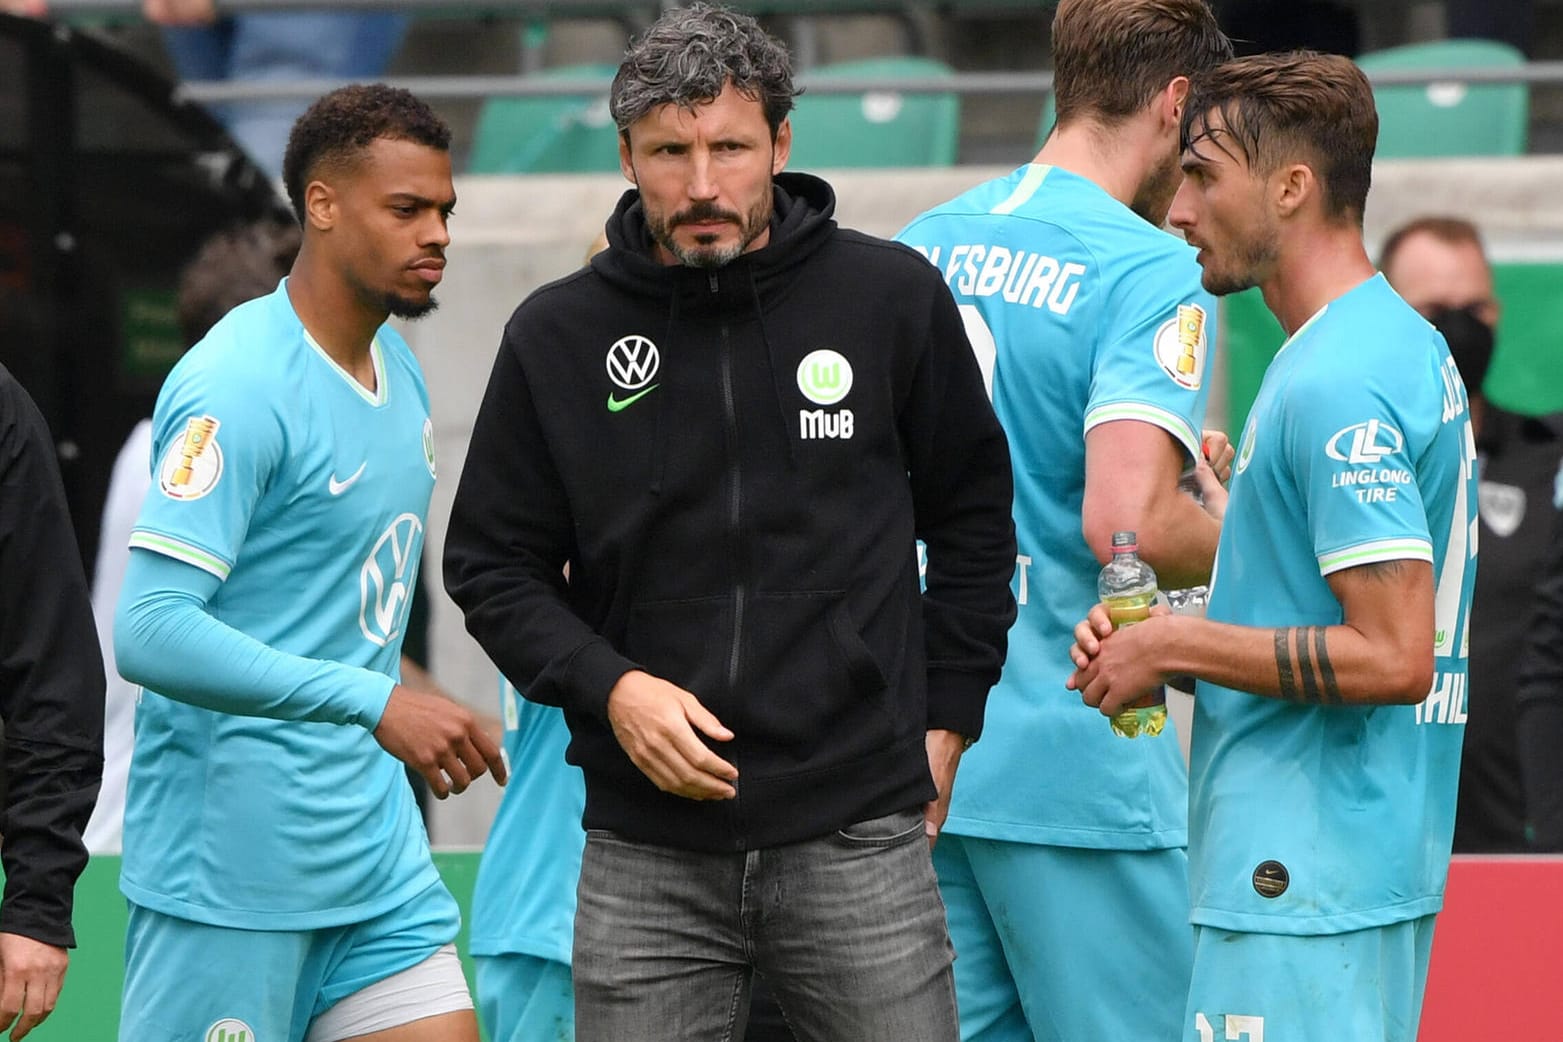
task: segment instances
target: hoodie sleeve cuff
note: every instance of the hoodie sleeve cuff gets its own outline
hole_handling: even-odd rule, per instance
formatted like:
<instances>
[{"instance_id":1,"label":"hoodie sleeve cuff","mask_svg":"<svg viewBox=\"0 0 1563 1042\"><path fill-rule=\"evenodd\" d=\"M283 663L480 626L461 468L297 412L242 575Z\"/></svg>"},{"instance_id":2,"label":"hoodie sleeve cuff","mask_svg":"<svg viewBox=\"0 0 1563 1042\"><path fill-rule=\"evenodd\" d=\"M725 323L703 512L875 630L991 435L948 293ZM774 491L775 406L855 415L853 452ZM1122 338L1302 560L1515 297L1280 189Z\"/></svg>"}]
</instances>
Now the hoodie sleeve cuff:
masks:
<instances>
[{"instance_id":1,"label":"hoodie sleeve cuff","mask_svg":"<svg viewBox=\"0 0 1563 1042\"><path fill-rule=\"evenodd\" d=\"M566 672L570 707L591 714L607 724L607 705L612 689L624 674L641 667L618 653L606 640L600 638L583 645L572 657Z\"/></svg>"},{"instance_id":2,"label":"hoodie sleeve cuff","mask_svg":"<svg viewBox=\"0 0 1563 1042\"><path fill-rule=\"evenodd\" d=\"M927 687L927 730L952 730L972 741L980 737L990 686L984 678L964 672L933 669L928 672Z\"/></svg>"}]
</instances>

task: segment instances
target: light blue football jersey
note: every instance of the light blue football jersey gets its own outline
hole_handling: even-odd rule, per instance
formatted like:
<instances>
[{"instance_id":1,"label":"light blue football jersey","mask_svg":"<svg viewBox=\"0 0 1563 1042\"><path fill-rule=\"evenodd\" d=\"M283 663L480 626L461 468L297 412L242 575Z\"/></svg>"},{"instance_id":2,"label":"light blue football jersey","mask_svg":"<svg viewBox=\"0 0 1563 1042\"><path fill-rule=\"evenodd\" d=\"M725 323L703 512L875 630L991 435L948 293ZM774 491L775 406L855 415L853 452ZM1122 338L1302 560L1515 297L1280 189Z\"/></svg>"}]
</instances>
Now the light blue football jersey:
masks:
<instances>
[{"instance_id":1,"label":"light blue football jersey","mask_svg":"<svg viewBox=\"0 0 1563 1042\"><path fill-rule=\"evenodd\" d=\"M1435 678L1429 698L1416 706L1303 705L1199 683L1192 737L1190 874L1194 922L1233 931L1311 934L1351 931L1419 917L1439 909L1450 852L1466 699L1468 619L1476 565L1477 475L1465 391L1442 337L1377 276L1336 299L1294 334L1269 366L1240 442L1207 614L1212 620L1258 627L1338 625L1344 616L1325 578L1338 570L1389 560L1431 561L1435 584Z\"/></svg>"},{"instance_id":2,"label":"light blue football jersey","mask_svg":"<svg viewBox=\"0 0 1563 1042\"><path fill-rule=\"evenodd\" d=\"M505 749L512 772L483 851L473 897L470 949L474 956L524 954L570 964L576 896L585 837L581 822L586 798L581 769L564 761L570 734L560 709L526 701L510 683L500 680L500 693Z\"/></svg>"},{"instance_id":3,"label":"light blue football jersey","mask_svg":"<svg viewBox=\"0 0 1563 1042\"><path fill-rule=\"evenodd\" d=\"M1112 735L1107 719L1066 688L1073 627L1097 601L1098 563L1081 534L1086 431L1097 424L1126 418L1162 427L1193 457L1199 450L1215 303L1201 288L1195 250L1136 215L1092 182L1062 169L1030 164L921 215L897 236L938 266L955 296L1012 450L1018 551L1014 590L1019 608L1002 677L988 700L984 737L963 759L946 830L993 839L1096 848L1149 849L1182 845L1186 839L1186 774L1175 735L1129 741Z\"/></svg>"},{"instance_id":4,"label":"light blue football jersey","mask_svg":"<svg viewBox=\"0 0 1563 1042\"><path fill-rule=\"evenodd\" d=\"M362 667L396 678L436 468L427 394L417 362L398 333L382 326L373 345L376 392L367 391L311 340L290 304L285 280L274 293L235 308L173 368L154 411L154 481L130 543L204 569L224 580L208 606L214 618L283 653ZM139 704L126 818L122 889L138 906L214 925L273 930L315 929L372 918L437 882L420 816L401 766L361 725L231 716L145 691Z\"/></svg>"}]
</instances>

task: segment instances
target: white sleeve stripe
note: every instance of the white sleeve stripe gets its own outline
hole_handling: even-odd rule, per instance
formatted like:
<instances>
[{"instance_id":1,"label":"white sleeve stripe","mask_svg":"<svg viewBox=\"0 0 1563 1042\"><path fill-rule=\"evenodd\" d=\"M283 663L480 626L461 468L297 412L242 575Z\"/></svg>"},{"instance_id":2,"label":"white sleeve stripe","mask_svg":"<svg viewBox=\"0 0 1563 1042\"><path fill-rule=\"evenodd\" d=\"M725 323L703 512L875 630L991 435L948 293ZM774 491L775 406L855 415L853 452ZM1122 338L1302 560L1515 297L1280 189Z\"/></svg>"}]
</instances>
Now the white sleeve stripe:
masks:
<instances>
[{"instance_id":1,"label":"white sleeve stripe","mask_svg":"<svg viewBox=\"0 0 1563 1042\"><path fill-rule=\"evenodd\" d=\"M1412 560L1433 561L1431 542L1412 538L1398 538L1371 541L1317 555L1321 575L1326 576L1336 571L1367 564L1397 560Z\"/></svg>"},{"instance_id":2,"label":"white sleeve stripe","mask_svg":"<svg viewBox=\"0 0 1563 1042\"><path fill-rule=\"evenodd\" d=\"M229 576L231 566L210 552L169 537L138 530L132 533L129 543L131 547L150 550L195 566L223 580Z\"/></svg>"},{"instance_id":3,"label":"white sleeve stripe","mask_svg":"<svg viewBox=\"0 0 1563 1042\"><path fill-rule=\"evenodd\" d=\"M1084 432L1088 432L1095 426L1108 422L1120 420L1132 420L1149 423L1165 430L1181 443L1192 459L1196 459L1201 452L1201 440L1187 420L1174 412L1151 405L1137 402L1121 402L1104 405L1090 411L1085 417Z\"/></svg>"}]
</instances>

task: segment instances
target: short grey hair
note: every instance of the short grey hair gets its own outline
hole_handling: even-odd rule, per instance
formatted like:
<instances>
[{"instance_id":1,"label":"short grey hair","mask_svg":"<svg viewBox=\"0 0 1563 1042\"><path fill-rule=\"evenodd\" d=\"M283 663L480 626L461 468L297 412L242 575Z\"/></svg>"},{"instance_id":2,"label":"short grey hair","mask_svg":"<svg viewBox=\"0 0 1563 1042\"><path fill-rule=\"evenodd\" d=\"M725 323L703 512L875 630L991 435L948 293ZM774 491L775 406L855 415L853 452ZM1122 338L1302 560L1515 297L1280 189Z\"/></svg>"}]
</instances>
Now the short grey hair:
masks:
<instances>
[{"instance_id":1,"label":"short grey hair","mask_svg":"<svg viewBox=\"0 0 1563 1042\"><path fill-rule=\"evenodd\" d=\"M790 56L784 44L766 32L753 17L722 7L697 2L688 7L670 9L629 46L610 90L610 111L621 134L627 136L629 126L658 107L672 103L688 109L714 100L730 82L740 94L761 104L773 137L792 108L798 89L794 87Z\"/></svg>"}]
</instances>

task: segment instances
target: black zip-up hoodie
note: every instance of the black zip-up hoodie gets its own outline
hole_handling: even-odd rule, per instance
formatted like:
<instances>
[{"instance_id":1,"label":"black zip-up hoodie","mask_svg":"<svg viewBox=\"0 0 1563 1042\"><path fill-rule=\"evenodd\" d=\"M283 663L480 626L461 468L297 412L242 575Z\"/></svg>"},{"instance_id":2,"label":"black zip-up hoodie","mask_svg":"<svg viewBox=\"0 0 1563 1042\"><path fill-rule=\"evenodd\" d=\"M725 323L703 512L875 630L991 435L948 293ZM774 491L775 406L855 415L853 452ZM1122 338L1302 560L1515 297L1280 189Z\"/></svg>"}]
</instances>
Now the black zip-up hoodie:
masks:
<instances>
[{"instance_id":1,"label":"black zip-up hoodie","mask_svg":"<svg viewBox=\"0 0 1563 1042\"><path fill-rule=\"evenodd\" d=\"M809 175L778 175L769 244L715 270L662 265L654 258L638 193L627 192L606 227L610 246L584 270L533 292L509 320L469 447L446 542L444 578L472 633L501 670L534 701L564 707L572 738L568 758L586 772L585 825L672 847L723 852L799 841L933 798L923 735L931 727L978 735L988 690L999 676L1015 605L1009 588L1015 562L1010 458L955 305L935 269L910 249L836 227L830 186ZM702 802L662 793L627 758L607 722L606 701L616 680L636 667L690 690L736 737L711 746L740 770L735 800ZM920 594L915 538L927 543L926 594Z\"/></svg>"}]
</instances>

